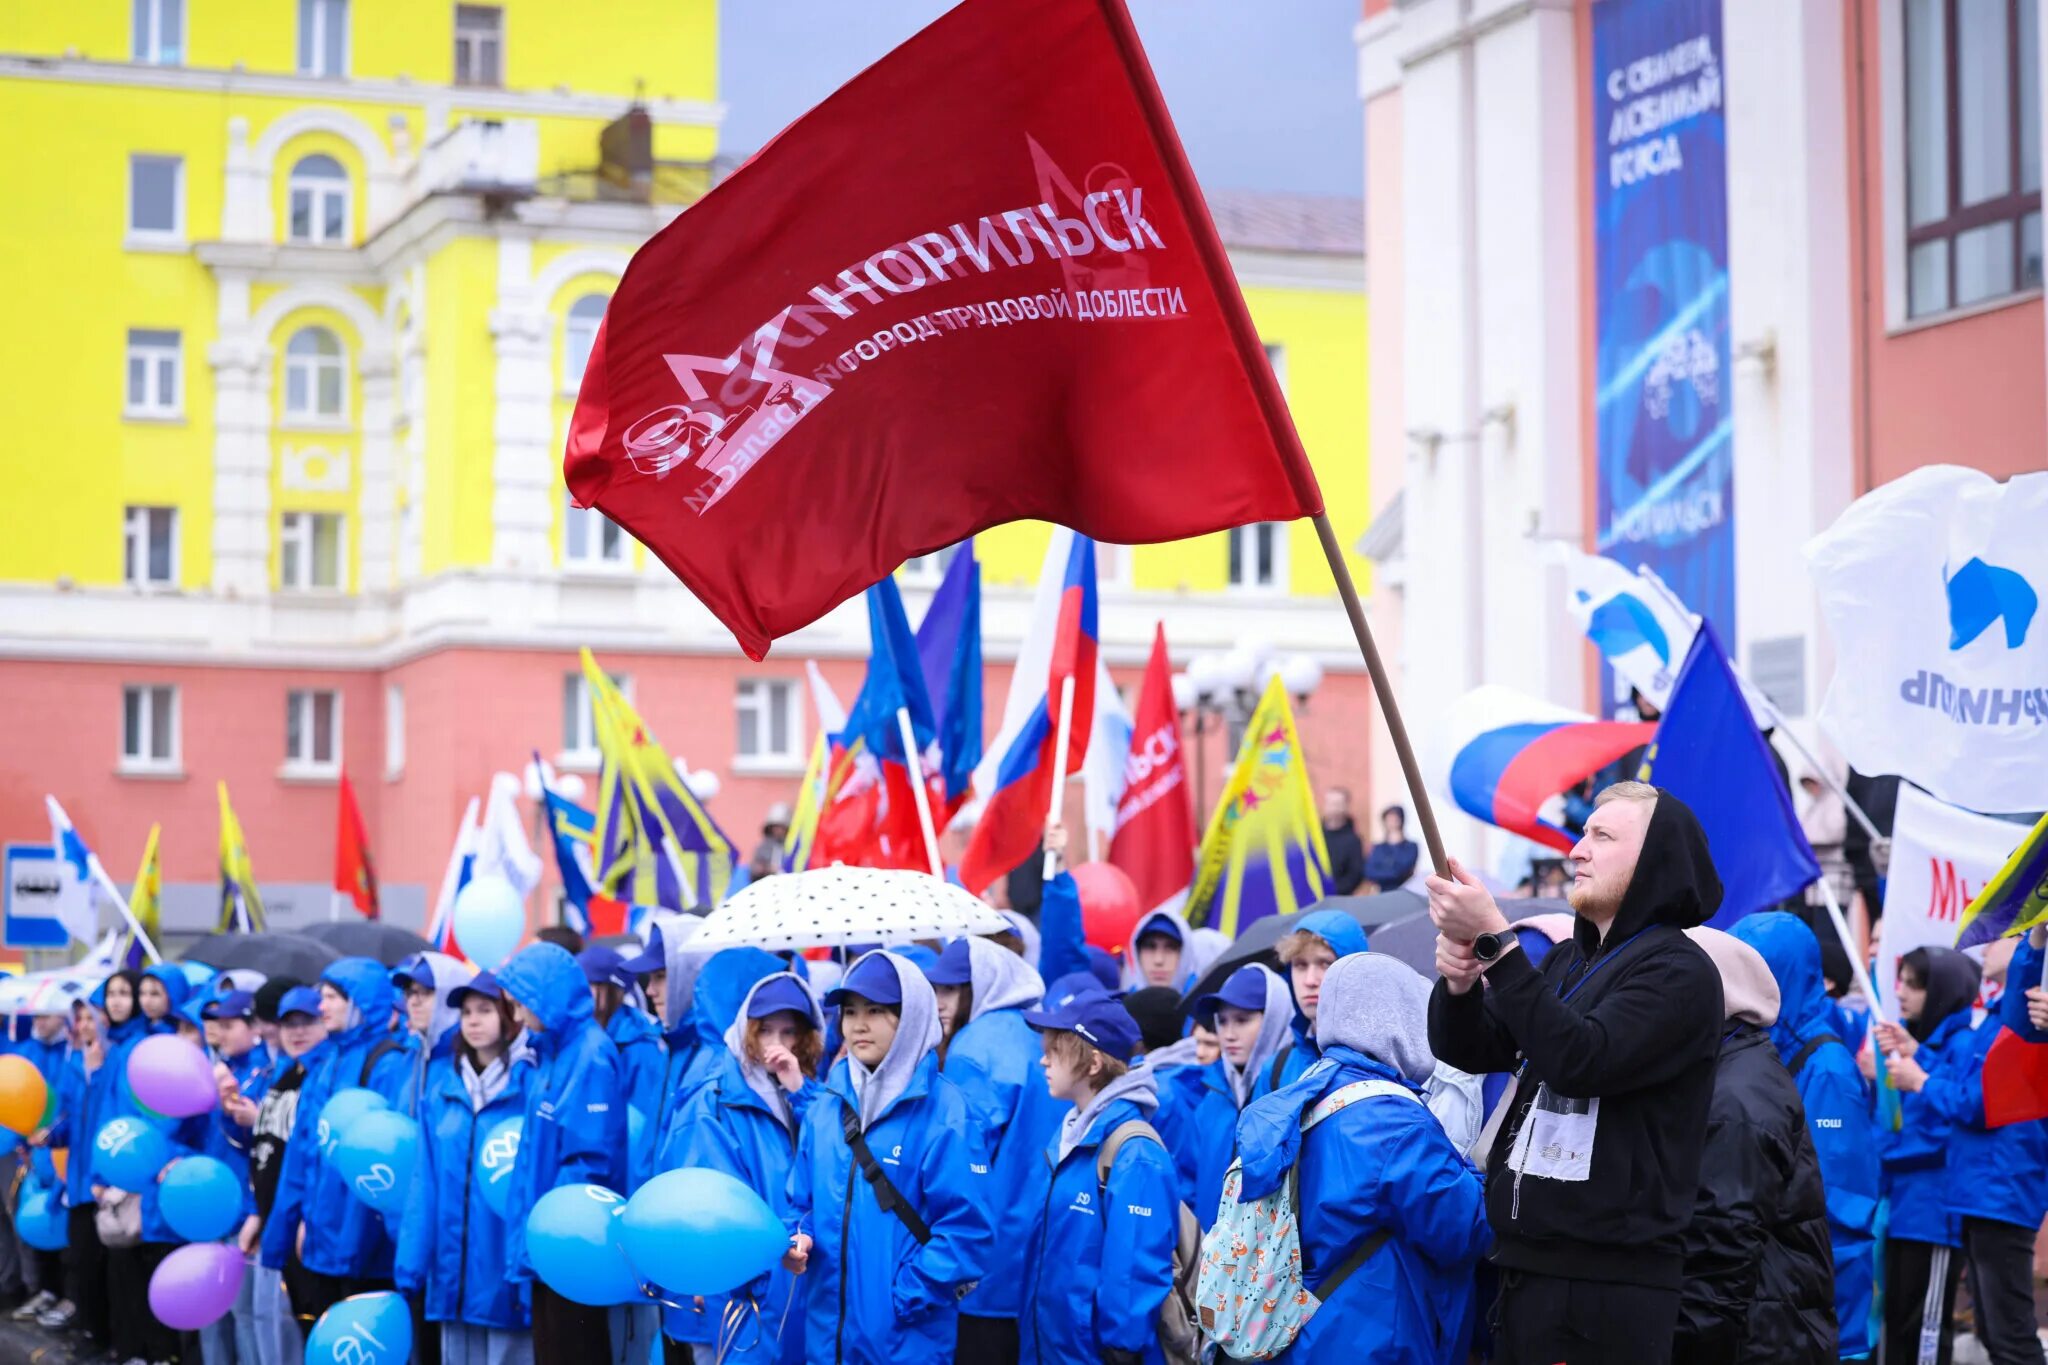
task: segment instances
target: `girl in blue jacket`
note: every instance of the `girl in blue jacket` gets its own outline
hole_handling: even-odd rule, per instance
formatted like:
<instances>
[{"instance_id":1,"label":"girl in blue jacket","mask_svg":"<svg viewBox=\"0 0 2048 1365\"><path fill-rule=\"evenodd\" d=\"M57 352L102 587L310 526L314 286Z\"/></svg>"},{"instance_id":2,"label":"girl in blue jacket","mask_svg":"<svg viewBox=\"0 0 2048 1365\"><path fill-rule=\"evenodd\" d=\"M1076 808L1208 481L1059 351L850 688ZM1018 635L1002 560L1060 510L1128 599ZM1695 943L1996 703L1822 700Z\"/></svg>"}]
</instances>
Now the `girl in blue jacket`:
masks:
<instances>
[{"instance_id":1,"label":"girl in blue jacket","mask_svg":"<svg viewBox=\"0 0 2048 1365\"><path fill-rule=\"evenodd\" d=\"M1125 1365L1163 1365L1155 1321L1172 1284L1172 1260L1179 1227L1178 1181L1171 1156L1154 1136L1128 1133L1116 1148L1105 1179L1101 1167L1102 1147L1125 1123L1151 1121L1157 1106L1157 1077L1149 1068L1130 1066L1139 1038L1139 1028L1118 1000L1100 991L1085 990L1025 1015L1030 1027L1042 1031L1041 1068L1051 1096L1071 1106L1020 1193L1032 1216L1020 1270L1020 1359L1033 1365L1080 1361Z\"/></svg>"},{"instance_id":2,"label":"girl in blue jacket","mask_svg":"<svg viewBox=\"0 0 2048 1365\"><path fill-rule=\"evenodd\" d=\"M95 1347L112 1347L109 1284L110 1257L95 1228L96 1198L102 1187L93 1169L94 1140L111 1113L112 1087L128 1046L142 1035L143 1024L134 1008L140 973L124 970L111 975L96 988L82 1008L74 1010L73 1031L78 1051L65 1071L60 1088L58 1116L45 1138L48 1147L69 1149L65 1178L69 1266L67 1293L75 1323Z\"/></svg>"},{"instance_id":3,"label":"girl in blue jacket","mask_svg":"<svg viewBox=\"0 0 2048 1365\"><path fill-rule=\"evenodd\" d=\"M630 1196L653 1172L655 1150L662 1135L663 1090L669 1053L657 1022L630 1002L634 981L617 951L601 945L587 948L577 957L592 994L595 1015L619 1053L624 1094L629 1110L628 1190Z\"/></svg>"},{"instance_id":4,"label":"girl in blue jacket","mask_svg":"<svg viewBox=\"0 0 2048 1365\"><path fill-rule=\"evenodd\" d=\"M779 1214L788 1217L788 1181L804 1116L823 1090L816 1079L822 1061L824 1015L807 982L792 973L778 973L753 985L724 1040L726 1053L721 1069L685 1102L660 1163L664 1170L701 1167L722 1171L747 1184ZM803 1312L796 1302L796 1281L780 1266L741 1295L706 1298L667 1309L664 1326L670 1338L692 1344L708 1357L723 1338L731 1348L717 1359L737 1365L795 1365L804 1358Z\"/></svg>"},{"instance_id":5,"label":"girl in blue jacket","mask_svg":"<svg viewBox=\"0 0 2048 1365\"><path fill-rule=\"evenodd\" d=\"M441 1365L529 1365L534 1360L528 1315L519 1290L504 1274L507 1225L484 1198L477 1171L482 1144L496 1124L523 1112L525 1085L535 1068L520 1064L525 1048L510 1006L493 976L487 972L453 989L444 1002L458 1013L457 1039L448 1063L431 1067L419 1114L423 1142L397 1240L396 1279L400 1290L423 1297L426 1321L439 1324Z\"/></svg>"},{"instance_id":6,"label":"girl in blue jacket","mask_svg":"<svg viewBox=\"0 0 2048 1365\"><path fill-rule=\"evenodd\" d=\"M966 1360L1006 1360L1016 1357L1024 1259L1036 1209L1029 1192L1042 1173L1043 1154L1060 1125L1062 1107L1047 1088L1040 1040L1027 1021L1025 1007L1037 1005L1046 991L1038 973L1021 957L982 937L968 937L949 943L928 972L946 1041L942 1045L942 1072L965 1092L988 1151L989 1178L984 1184L992 1199L993 1248L980 1285L961 1302L959 1356Z\"/></svg>"},{"instance_id":7,"label":"girl in blue jacket","mask_svg":"<svg viewBox=\"0 0 2048 1365\"><path fill-rule=\"evenodd\" d=\"M625 1194L627 1123L617 1050L596 1020L588 984L573 956L557 945L545 942L528 945L495 974L528 1036L532 1074L524 1079L524 1126L507 1201L507 1273L516 1283L530 1285L534 1351L541 1361L622 1359L631 1343L614 1338L612 1312L565 1300L535 1277L525 1248L526 1221L539 1197L558 1186L589 1183Z\"/></svg>"},{"instance_id":8,"label":"girl in blue jacket","mask_svg":"<svg viewBox=\"0 0 2048 1365\"><path fill-rule=\"evenodd\" d=\"M1297 1080L1252 1103L1236 1122L1236 1143L1242 1163L1242 1202L1269 1194L1297 1163L1303 1282L1323 1303L1280 1360L1309 1362L1347 1358L1382 1365L1446 1365L1466 1358L1462 1327L1468 1319L1476 1265L1491 1241L1480 1183L1424 1103L1422 1092L1436 1065L1427 1043L1428 984L1411 968L1389 956L1367 953L1340 958L1323 979L1317 1022L1321 1059Z\"/></svg>"},{"instance_id":9,"label":"girl in blue jacket","mask_svg":"<svg viewBox=\"0 0 2048 1365\"><path fill-rule=\"evenodd\" d=\"M390 972L394 990L399 992L406 1016L406 1027L414 1041L411 1073L396 1109L410 1117L419 1118L421 1099L431 1084L428 1068L451 1061L458 1040L459 1011L449 1003L457 989L471 981L477 973L472 965L445 954L430 951L412 954Z\"/></svg>"},{"instance_id":10,"label":"girl in blue jacket","mask_svg":"<svg viewBox=\"0 0 2048 1365\"><path fill-rule=\"evenodd\" d=\"M986 1159L965 1094L940 1073L935 1053L941 1034L932 987L906 957L878 949L855 961L825 1003L838 1007L847 1055L832 1068L824 1094L806 1115L789 1184L789 1215L794 1236L786 1267L805 1274L805 1357L818 1365L917 1365L955 1360L959 1301L984 1274L990 1251ZM903 1202L885 1210L851 1143L857 1138ZM928 1240L913 1235L912 1219L928 1231Z\"/></svg>"},{"instance_id":11,"label":"girl in blue jacket","mask_svg":"<svg viewBox=\"0 0 2048 1365\"><path fill-rule=\"evenodd\" d=\"M1176 1153L1183 1197L1205 1229L1214 1222L1233 1149L1233 1137L1239 1112L1253 1099L1255 1085L1290 1036L1294 1004L1286 981L1262 964L1250 964L1235 971L1217 992L1202 997L1195 1008L1196 1021L1216 1031L1222 1054L1213 1062L1197 1069L1183 1068L1175 1079L1185 1113L1181 1122L1181 1150Z\"/></svg>"}]
</instances>

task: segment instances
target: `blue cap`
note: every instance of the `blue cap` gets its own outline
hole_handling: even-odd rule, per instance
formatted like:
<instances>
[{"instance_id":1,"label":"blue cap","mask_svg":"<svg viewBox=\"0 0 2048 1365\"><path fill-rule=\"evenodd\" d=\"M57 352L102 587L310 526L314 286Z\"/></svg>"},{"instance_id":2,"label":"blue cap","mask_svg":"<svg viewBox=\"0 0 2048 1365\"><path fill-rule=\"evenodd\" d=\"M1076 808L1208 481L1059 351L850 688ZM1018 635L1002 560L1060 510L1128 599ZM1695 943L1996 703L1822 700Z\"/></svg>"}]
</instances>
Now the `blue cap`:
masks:
<instances>
[{"instance_id":1,"label":"blue cap","mask_svg":"<svg viewBox=\"0 0 2048 1365\"><path fill-rule=\"evenodd\" d=\"M900 1005L902 1001L902 987L894 966L885 955L871 953L854 964L840 985L827 994L825 1003L835 1006L842 1005L847 997L856 995L877 1004Z\"/></svg>"},{"instance_id":2,"label":"blue cap","mask_svg":"<svg viewBox=\"0 0 2048 1365\"><path fill-rule=\"evenodd\" d=\"M414 953L401 961L390 973L391 982L402 990L413 985L433 989L436 983L425 953Z\"/></svg>"},{"instance_id":3,"label":"blue cap","mask_svg":"<svg viewBox=\"0 0 2048 1365\"><path fill-rule=\"evenodd\" d=\"M1137 933L1133 937L1133 943L1140 941L1149 934L1162 934L1171 938L1177 945L1184 942L1182 931L1172 916L1162 912L1156 912L1140 923Z\"/></svg>"},{"instance_id":4,"label":"blue cap","mask_svg":"<svg viewBox=\"0 0 2048 1365\"><path fill-rule=\"evenodd\" d=\"M1087 969L1106 991L1114 993L1120 989L1122 982L1121 968L1116 958L1101 947L1086 944Z\"/></svg>"},{"instance_id":5,"label":"blue cap","mask_svg":"<svg viewBox=\"0 0 2048 1365\"><path fill-rule=\"evenodd\" d=\"M911 943L890 945L888 951L906 959L921 972L927 972L938 962L939 954L920 944Z\"/></svg>"},{"instance_id":6,"label":"blue cap","mask_svg":"<svg viewBox=\"0 0 2048 1365\"><path fill-rule=\"evenodd\" d=\"M305 1014L316 1018L320 1017L321 996L317 987L301 986L286 992L278 1006L278 1016L280 1020L293 1013Z\"/></svg>"},{"instance_id":7,"label":"blue cap","mask_svg":"<svg viewBox=\"0 0 2048 1365\"><path fill-rule=\"evenodd\" d=\"M960 938L946 944L935 963L925 969L925 977L934 986L956 986L971 985L971 958L969 940Z\"/></svg>"},{"instance_id":8,"label":"blue cap","mask_svg":"<svg viewBox=\"0 0 2048 1365\"><path fill-rule=\"evenodd\" d=\"M248 1019L254 1016L254 996L246 991L232 990L203 1005L200 1012L203 1019Z\"/></svg>"},{"instance_id":9,"label":"blue cap","mask_svg":"<svg viewBox=\"0 0 2048 1365\"><path fill-rule=\"evenodd\" d=\"M1255 963L1238 969L1224 983L1218 991L1203 996L1196 1002L1195 1015L1200 1020L1211 1020L1218 1009L1228 1007L1261 1013L1267 1008L1266 975Z\"/></svg>"},{"instance_id":10,"label":"blue cap","mask_svg":"<svg viewBox=\"0 0 2048 1365\"><path fill-rule=\"evenodd\" d=\"M480 973L469 981L457 985L448 992L445 1003L459 1010L465 997L473 992L494 999L504 999L504 991L493 974L487 971Z\"/></svg>"},{"instance_id":11,"label":"blue cap","mask_svg":"<svg viewBox=\"0 0 2048 1365\"><path fill-rule=\"evenodd\" d=\"M791 1011L808 1020L812 1018L812 1002L801 983L791 975L779 974L764 979L754 990L746 1010L747 1018L758 1019L780 1011Z\"/></svg>"},{"instance_id":12,"label":"blue cap","mask_svg":"<svg viewBox=\"0 0 2048 1365\"><path fill-rule=\"evenodd\" d=\"M1071 1031L1116 1061L1129 1063L1140 1042L1140 1032L1135 1021L1119 1000L1099 989L1083 989L1041 1009L1024 1011L1024 1019L1034 1029Z\"/></svg>"},{"instance_id":13,"label":"blue cap","mask_svg":"<svg viewBox=\"0 0 2048 1365\"><path fill-rule=\"evenodd\" d=\"M659 923L647 928L647 946L639 956L622 961L622 970L634 976L643 976L656 971L666 970L667 962L663 937Z\"/></svg>"},{"instance_id":14,"label":"blue cap","mask_svg":"<svg viewBox=\"0 0 2048 1365\"><path fill-rule=\"evenodd\" d=\"M591 985L610 984L629 991L635 984L633 974L626 970L625 961L618 952L609 947L598 945L587 948L577 956L577 961Z\"/></svg>"},{"instance_id":15,"label":"blue cap","mask_svg":"<svg viewBox=\"0 0 2048 1365\"><path fill-rule=\"evenodd\" d=\"M1049 1003L1056 1003L1067 997L1086 992L1100 991L1112 995L1116 992L1106 990L1103 984L1092 971L1078 971L1065 974L1048 983L1043 999Z\"/></svg>"},{"instance_id":16,"label":"blue cap","mask_svg":"<svg viewBox=\"0 0 2048 1365\"><path fill-rule=\"evenodd\" d=\"M195 1028L203 1029L203 1016L204 1002L195 999L187 1002L184 1006L173 1012L173 1017L190 1024Z\"/></svg>"}]
</instances>

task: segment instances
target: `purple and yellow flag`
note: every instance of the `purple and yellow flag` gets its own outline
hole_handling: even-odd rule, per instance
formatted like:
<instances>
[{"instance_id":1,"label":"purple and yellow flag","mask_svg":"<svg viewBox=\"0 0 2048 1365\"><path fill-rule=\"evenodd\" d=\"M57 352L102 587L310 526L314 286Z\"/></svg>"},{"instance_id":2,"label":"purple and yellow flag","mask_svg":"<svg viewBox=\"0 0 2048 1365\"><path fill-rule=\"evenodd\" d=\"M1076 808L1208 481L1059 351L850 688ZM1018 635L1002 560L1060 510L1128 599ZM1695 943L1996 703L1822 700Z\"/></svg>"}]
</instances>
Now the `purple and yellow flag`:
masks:
<instances>
[{"instance_id":1,"label":"purple and yellow flag","mask_svg":"<svg viewBox=\"0 0 2048 1365\"><path fill-rule=\"evenodd\" d=\"M1329 856L1285 686L1277 676L1271 680L1247 727L1237 763L1224 787L1201 844L1185 913L1191 925L1211 927L1235 938L1251 923L1270 914L1295 912L1323 899L1330 886Z\"/></svg>"}]
</instances>

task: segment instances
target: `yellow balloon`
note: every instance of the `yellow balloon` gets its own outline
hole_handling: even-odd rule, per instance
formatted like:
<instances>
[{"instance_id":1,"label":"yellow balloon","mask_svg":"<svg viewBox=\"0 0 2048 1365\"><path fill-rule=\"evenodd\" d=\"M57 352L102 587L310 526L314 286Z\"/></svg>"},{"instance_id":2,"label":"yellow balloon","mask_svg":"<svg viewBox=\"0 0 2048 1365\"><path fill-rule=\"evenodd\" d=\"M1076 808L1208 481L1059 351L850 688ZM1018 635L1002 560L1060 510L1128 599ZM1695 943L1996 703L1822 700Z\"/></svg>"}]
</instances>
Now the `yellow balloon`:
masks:
<instances>
[{"instance_id":1,"label":"yellow balloon","mask_svg":"<svg viewBox=\"0 0 2048 1365\"><path fill-rule=\"evenodd\" d=\"M59 1181L65 1181L68 1177L68 1148L53 1149L51 1154L54 1167Z\"/></svg>"},{"instance_id":2,"label":"yellow balloon","mask_svg":"<svg viewBox=\"0 0 2048 1365\"><path fill-rule=\"evenodd\" d=\"M0 1056L0 1125L24 1136L31 1134L41 1126L48 1104L48 1088L40 1071L25 1058L15 1055Z\"/></svg>"}]
</instances>

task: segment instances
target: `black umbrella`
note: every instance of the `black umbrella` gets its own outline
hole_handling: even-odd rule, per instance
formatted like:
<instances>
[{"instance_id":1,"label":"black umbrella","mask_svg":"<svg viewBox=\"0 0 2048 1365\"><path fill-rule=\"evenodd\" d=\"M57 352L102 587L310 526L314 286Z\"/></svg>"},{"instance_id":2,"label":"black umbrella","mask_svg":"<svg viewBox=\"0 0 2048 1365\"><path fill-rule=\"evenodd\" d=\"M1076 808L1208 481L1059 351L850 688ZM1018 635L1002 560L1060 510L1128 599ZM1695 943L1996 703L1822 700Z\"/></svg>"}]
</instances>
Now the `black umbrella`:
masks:
<instances>
[{"instance_id":1,"label":"black umbrella","mask_svg":"<svg viewBox=\"0 0 2048 1365\"><path fill-rule=\"evenodd\" d=\"M1366 931L1376 950L1381 927L1423 916L1426 922L1426 902L1422 896L1404 889L1367 896L1340 896L1326 898L1306 910L1283 916L1269 916L1256 921L1211 964L1183 998L1183 1007L1191 1010L1195 1000L1218 989L1236 969L1257 962L1279 970L1275 947L1303 915L1322 910L1341 910L1353 917Z\"/></svg>"},{"instance_id":2,"label":"black umbrella","mask_svg":"<svg viewBox=\"0 0 2048 1365\"><path fill-rule=\"evenodd\" d=\"M1370 950L1397 957L1425 976L1433 979L1436 975L1435 956L1437 933L1425 910L1419 915L1387 925L1370 933ZM1533 934L1539 941L1532 950L1532 962L1551 944L1542 928L1526 923L1533 917L1561 914L1569 919L1573 913L1563 900L1546 898L1505 900L1500 902L1501 909L1518 928L1518 939L1527 947Z\"/></svg>"},{"instance_id":3,"label":"black umbrella","mask_svg":"<svg viewBox=\"0 0 2048 1365\"><path fill-rule=\"evenodd\" d=\"M413 954L432 950L432 945L416 932L379 921L336 921L311 925L299 932L331 947L341 956L356 956L372 958L388 967L394 966Z\"/></svg>"},{"instance_id":4,"label":"black umbrella","mask_svg":"<svg viewBox=\"0 0 2048 1365\"><path fill-rule=\"evenodd\" d=\"M185 951L182 960L200 962L221 970L243 969L261 972L267 977L285 976L308 982L316 980L327 966L343 954L334 947L299 933L267 932L263 933L214 933L200 940Z\"/></svg>"}]
</instances>

